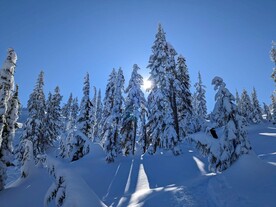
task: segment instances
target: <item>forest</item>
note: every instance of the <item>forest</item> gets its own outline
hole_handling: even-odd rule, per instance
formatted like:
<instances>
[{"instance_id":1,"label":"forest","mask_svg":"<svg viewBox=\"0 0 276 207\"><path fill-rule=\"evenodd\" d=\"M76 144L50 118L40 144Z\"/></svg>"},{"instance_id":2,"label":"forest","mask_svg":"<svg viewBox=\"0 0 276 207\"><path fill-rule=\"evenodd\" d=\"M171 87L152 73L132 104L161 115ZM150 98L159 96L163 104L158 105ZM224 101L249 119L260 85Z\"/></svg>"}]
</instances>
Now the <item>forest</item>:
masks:
<instances>
[{"instance_id":1,"label":"forest","mask_svg":"<svg viewBox=\"0 0 276 207\"><path fill-rule=\"evenodd\" d=\"M253 150L248 137L247 127L263 123L276 123L276 94L271 94L271 103L260 104L255 88L250 92L244 89L241 94L230 92L222 77L213 77L212 84L216 93L214 107L212 111L208 114L205 97L206 89L199 71L197 82L192 85L185 57L179 55L172 45L167 42L165 33L161 25L159 25L152 47L152 52L149 58L148 65L150 87L146 89L148 94L146 96L142 88L145 81L139 71L139 66L134 63L130 80L126 83L122 68L114 69L110 73L104 93L95 86L90 87L89 72L84 77L82 97L74 97L72 93L67 101L63 100L59 87L45 95L44 88L44 71L39 74L32 93L30 94L27 108L28 116L25 124L18 123L21 107L18 95L20 88L14 79L17 59L16 52L10 47L0 73L0 191L5 189L8 168L15 166L20 168L20 176L23 180L28 177L34 166L45 166L56 179L56 185L47 193L49 202L57 197L57 206L63 206L66 199L66 194L62 186L65 182L48 163L48 155L55 151L58 158L67 162L78 162L86 156L93 153L94 144L99 145L105 153L105 161L107 166L115 162L118 157L124 157L147 154L153 156L161 151L168 151L176 157L183 155L183 145L192 146L203 156L207 158L210 172L219 173L226 171L242 156L248 154ZM276 64L276 49L274 43L269 54L272 62ZM15 144L15 133L20 127L22 132ZM272 79L276 82L276 68L273 68ZM208 134L208 139L196 135L201 134ZM195 93L190 92L193 86Z\"/></svg>"}]
</instances>

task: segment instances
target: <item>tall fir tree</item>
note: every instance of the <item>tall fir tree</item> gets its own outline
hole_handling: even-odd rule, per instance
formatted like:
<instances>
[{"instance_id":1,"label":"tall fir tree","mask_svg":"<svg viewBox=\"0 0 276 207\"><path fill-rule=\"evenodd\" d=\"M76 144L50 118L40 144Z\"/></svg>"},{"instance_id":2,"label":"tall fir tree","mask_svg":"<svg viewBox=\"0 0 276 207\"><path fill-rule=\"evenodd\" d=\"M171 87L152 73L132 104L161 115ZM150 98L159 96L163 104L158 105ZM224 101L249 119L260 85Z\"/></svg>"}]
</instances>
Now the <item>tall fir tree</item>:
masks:
<instances>
[{"instance_id":1,"label":"tall fir tree","mask_svg":"<svg viewBox=\"0 0 276 207\"><path fill-rule=\"evenodd\" d=\"M52 139L46 139L45 134L46 124L45 126L46 112L46 108L45 97L43 89L44 83L44 73L45 72L41 71L38 77L37 82L34 89L29 98L28 103L28 117L26 122L24 128L19 146L18 152L19 152L18 156L20 161L22 160L25 149L25 145L26 141L24 140L30 140L33 144L33 153L36 159L39 154L43 154L47 148L53 144Z\"/></svg>"},{"instance_id":2,"label":"tall fir tree","mask_svg":"<svg viewBox=\"0 0 276 207\"><path fill-rule=\"evenodd\" d=\"M77 119L77 128L86 136L90 139L92 139L92 125L93 127L92 118L92 107L93 107L92 103L90 99L90 89L89 74L87 73L84 79L83 94L83 96L80 105L80 110L79 115Z\"/></svg>"},{"instance_id":3,"label":"tall fir tree","mask_svg":"<svg viewBox=\"0 0 276 207\"><path fill-rule=\"evenodd\" d=\"M272 46L270 52L270 58L271 60L274 64L273 72L271 76L273 79L275 83L276 81L276 50L275 45L276 47L276 42L272 41Z\"/></svg>"},{"instance_id":4,"label":"tall fir tree","mask_svg":"<svg viewBox=\"0 0 276 207\"><path fill-rule=\"evenodd\" d=\"M48 98L46 105L45 127L45 138L49 140L51 140L52 143L59 138L59 137L61 133L61 129L63 125L62 122L62 117L60 104L62 99L62 95L61 97L60 92L59 86L55 88L55 93L52 95L50 92Z\"/></svg>"},{"instance_id":5,"label":"tall fir tree","mask_svg":"<svg viewBox=\"0 0 276 207\"><path fill-rule=\"evenodd\" d=\"M16 100L14 95L17 95L17 88L14 94L14 76L17 58L15 51L9 47L7 57L4 63L0 72L0 192L4 188L6 177L6 167L10 165L12 161L12 153L13 149L12 145L15 126L18 116L18 105L16 105L16 101L18 100L18 96L17 96ZM16 106L17 108L11 108Z\"/></svg>"},{"instance_id":6,"label":"tall fir tree","mask_svg":"<svg viewBox=\"0 0 276 207\"><path fill-rule=\"evenodd\" d=\"M148 129L148 134L151 145L148 152L152 154L156 152L157 147L165 148L166 149L170 149L176 154L180 153L178 148L179 138L179 124L177 110L177 94L176 89L180 89L179 84L176 83L176 76L175 60L174 60L176 53L172 46L168 44L165 37L165 32L160 24L152 47L152 55L150 56L148 68L150 69L150 75L149 79L152 83L152 87L150 88L150 92L148 97L148 101L149 115L147 127Z\"/></svg>"},{"instance_id":7,"label":"tall fir tree","mask_svg":"<svg viewBox=\"0 0 276 207\"><path fill-rule=\"evenodd\" d=\"M84 79L83 96L80 104L79 115L77 116L76 125L76 130L71 130L68 135L67 137L69 145L69 156L72 161L76 161L84 156L89 153L90 149L90 144L92 136L92 126L93 124L91 120L92 120L92 109L93 105L92 104L89 96L90 92L90 89L89 74L87 73Z\"/></svg>"},{"instance_id":8,"label":"tall fir tree","mask_svg":"<svg viewBox=\"0 0 276 207\"><path fill-rule=\"evenodd\" d=\"M123 96L124 84L124 77L123 72L120 67L117 73L114 68L109 77L108 83L106 89L104 101L104 106L102 119L101 121L103 141L104 148L107 154L106 159L107 162L113 162L115 157L120 153L120 143L121 117L123 110L123 106L124 100Z\"/></svg>"},{"instance_id":9,"label":"tall fir tree","mask_svg":"<svg viewBox=\"0 0 276 207\"><path fill-rule=\"evenodd\" d=\"M238 112L240 115L241 109L241 100L238 92L236 89L236 95L235 100L237 107Z\"/></svg>"},{"instance_id":10,"label":"tall fir tree","mask_svg":"<svg viewBox=\"0 0 276 207\"><path fill-rule=\"evenodd\" d=\"M237 107L234 103L235 99L233 95L229 91L226 87L226 85L221 77L216 77L212 80L212 84L217 92L215 96L215 106L212 115L214 119L217 123L217 125L221 126L223 130L223 134L220 138L220 149L217 149L218 153L212 153L217 155L217 157L211 156L209 160L210 162L210 169L214 171L222 171L230 167L241 155L246 154L251 150L251 146L247 138L247 133L244 126L243 121L243 117L240 116L237 111Z\"/></svg>"},{"instance_id":11,"label":"tall fir tree","mask_svg":"<svg viewBox=\"0 0 276 207\"><path fill-rule=\"evenodd\" d=\"M247 123L251 123L255 122L253 120L253 106L250 98L246 90L244 89L242 92L241 96L240 107L240 114L245 118Z\"/></svg>"},{"instance_id":12,"label":"tall fir tree","mask_svg":"<svg viewBox=\"0 0 276 207\"><path fill-rule=\"evenodd\" d=\"M190 78L185 58L181 55L179 55L177 59L177 76L180 83L180 90L176 90L178 91L177 97L178 114L180 126L180 137L183 139L189 132L193 132L193 129L191 121L193 108L192 110L192 95L190 91L191 84L190 83Z\"/></svg>"},{"instance_id":13,"label":"tall fir tree","mask_svg":"<svg viewBox=\"0 0 276 207\"><path fill-rule=\"evenodd\" d=\"M196 113L198 116L203 118L204 119L206 118L207 114L206 97L205 98L206 90L205 91L206 86L204 84L203 86L201 75L199 71L198 74L198 81L199 82L195 83L196 95L197 102Z\"/></svg>"},{"instance_id":14,"label":"tall fir tree","mask_svg":"<svg viewBox=\"0 0 276 207\"><path fill-rule=\"evenodd\" d=\"M191 103L193 111L196 112L197 111L197 107L198 103L197 102L197 97L196 99L197 95L196 97L196 90L192 95L192 103ZM192 114L197 115L195 113Z\"/></svg>"},{"instance_id":15,"label":"tall fir tree","mask_svg":"<svg viewBox=\"0 0 276 207\"><path fill-rule=\"evenodd\" d=\"M172 123L170 123L170 128L172 127L174 128L169 130L174 130L176 134L176 137L172 137L170 138L174 139L178 141L174 142L175 146L179 140L180 142L180 129L178 115L178 109L179 105L178 105L177 101L179 97L179 94L183 94L178 92L181 91L181 83L178 78L178 75L176 70L176 66L175 57L177 53L171 44L167 42L167 46L168 47L164 48L168 50L167 65L165 71L165 75L164 79L166 85L162 86L163 90L166 95L167 102L169 102L169 104L167 104L167 107L170 107L171 113L166 113L165 115L169 118L167 119L172 120Z\"/></svg>"},{"instance_id":16,"label":"tall fir tree","mask_svg":"<svg viewBox=\"0 0 276 207\"><path fill-rule=\"evenodd\" d=\"M276 124L276 97L273 95L271 95L272 105L272 111L271 111L273 123Z\"/></svg>"},{"instance_id":17,"label":"tall fir tree","mask_svg":"<svg viewBox=\"0 0 276 207\"><path fill-rule=\"evenodd\" d=\"M94 85L93 90L93 97L91 101L91 102L93 106L91 110L92 127L92 141L95 142L96 142L96 137L93 135L97 134L94 132L96 131L97 117L96 118L97 114L97 89Z\"/></svg>"},{"instance_id":18,"label":"tall fir tree","mask_svg":"<svg viewBox=\"0 0 276 207\"><path fill-rule=\"evenodd\" d=\"M70 115L72 109L73 97L72 93L70 93L70 95L66 104L65 103L61 110L62 111L63 121L63 129L65 132L68 128L68 125L69 119L71 115L71 113Z\"/></svg>"},{"instance_id":19,"label":"tall fir tree","mask_svg":"<svg viewBox=\"0 0 276 207\"><path fill-rule=\"evenodd\" d=\"M162 103L164 111L163 110L164 117L164 121L163 125L164 131L161 146L166 149L171 149L175 155L181 154L178 145L180 141L181 130L181 126L179 120L179 106L178 102L180 95L183 91L182 84L177 73L175 58L177 54L175 50L172 45L167 42L166 51L168 54L167 61L166 59L167 64L165 68L165 77L164 75L163 80L165 84L161 84L162 91L165 95L164 100Z\"/></svg>"},{"instance_id":20,"label":"tall fir tree","mask_svg":"<svg viewBox=\"0 0 276 207\"><path fill-rule=\"evenodd\" d=\"M111 130L112 130L111 122L109 121L111 114L111 109L113 108L114 104L115 89L116 85L117 73L115 69L114 68L109 76L108 82L106 87L105 96L103 102L103 107L102 116L100 124L102 126L101 129L100 134L102 138L102 142L104 146L105 145L104 143L107 138L107 132Z\"/></svg>"},{"instance_id":21,"label":"tall fir tree","mask_svg":"<svg viewBox=\"0 0 276 207\"><path fill-rule=\"evenodd\" d=\"M95 120L95 124L93 134L94 140L97 142L101 142L101 138L100 134L101 130L101 124L102 114L103 106L101 98L101 90L99 89L98 91L96 103L96 107Z\"/></svg>"},{"instance_id":22,"label":"tall fir tree","mask_svg":"<svg viewBox=\"0 0 276 207\"><path fill-rule=\"evenodd\" d=\"M0 159L5 160L6 166L12 165L13 159L14 161L13 150L13 142L15 134L15 130L19 127L17 121L19 117L20 101L19 102L18 91L18 85L16 85L15 90L12 94L9 102L8 107L6 118L6 127L3 132L2 137L3 135L2 150L1 155L4 156Z\"/></svg>"},{"instance_id":23,"label":"tall fir tree","mask_svg":"<svg viewBox=\"0 0 276 207\"><path fill-rule=\"evenodd\" d=\"M148 96L148 109L149 113L147 127L148 128L147 133L148 139L149 137L150 145L148 151L150 154L154 154L159 146L160 146L162 134L163 132L163 123L164 117L162 111L160 110L162 106L161 103L163 102L164 96L160 88L156 87L154 87L151 91Z\"/></svg>"},{"instance_id":24,"label":"tall fir tree","mask_svg":"<svg viewBox=\"0 0 276 207\"><path fill-rule=\"evenodd\" d=\"M76 98L72 98L71 108L70 106L68 109L69 110L68 112L69 118L68 116L68 121L65 133L62 134L59 145L60 151L59 155L63 158L68 158L73 161L74 153L73 151L72 153L72 149L76 149L74 145L75 144L73 141L75 135L76 127L76 122L78 114L79 108L78 103L78 99Z\"/></svg>"},{"instance_id":25,"label":"tall fir tree","mask_svg":"<svg viewBox=\"0 0 276 207\"><path fill-rule=\"evenodd\" d=\"M73 99L72 104L70 119L70 129L76 128L77 116L78 118L79 110L80 110L79 107L78 99L77 97Z\"/></svg>"},{"instance_id":26,"label":"tall fir tree","mask_svg":"<svg viewBox=\"0 0 276 207\"><path fill-rule=\"evenodd\" d=\"M121 116L123 111L124 97L123 99L124 85L125 80L124 77L123 72L121 68L119 68L117 75L115 84L114 99L114 104L111 110L111 114L109 118L109 119L111 123L112 130L108 132L107 138L105 142L107 156L106 157L107 162L113 162L118 153L121 151L120 142L121 136L120 138L121 122Z\"/></svg>"},{"instance_id":27,"label":"tall fir tree","mask_svg":"<svg viewBox=\"0 0 276 207\"><path fill-rule=\"evenodd\" d=\"M194 103L193 113L195 120L196 124L195 127L195 131L200 131L204 125L206 117L207 117L207 111L206 100L205 96L206 90L205 91L206 86L204 85L203 85L200 72L198 72L198 82L195 83L195 92L194 99L195 105Z\"/></svg>"},{"instance_id":28,"label":"tall fir tree","mask_svg":"<svg viewBox=\"0 0 276 207\"><path fill-rule=\"evenodd\" d=\"M124 155L127 155L131 153L134 155L135 151L135 147L137 136L143 129L141 126L143 127L143 118L146 113L146 101L143 93L141 89L141 85L143 84L143 77L138 73L139 67L135 64L133 67L133 69L129 83L129 84L125 91L126 93L125 108L122 119L122 130L121 128L122 137L121 141L122 145L122 150Z\"/></svg>"},{"instance_id":29,"label":"tall fir tree","mask_svg":"<svg viewBox=\"0 0 276 207\"><path fill-rule=\"evenodd\" d=\"M11 94L14 87L14 76L17 58L17 56L15 52L11 47L10 49L9 47L7 56L5 61L0 72L0 148L3 140L2 134L6 123L6 118L5 116L7 112L8 108L8 103L11 97Z\"/></svg>"},{"instance_id":30,"label":"tall fir tree","mask_svg":"<svg viewBox=\"0 0 276 207\"><path fill-rule=\"evenodd\" d=\"M253 122L256 123L260 123L263 119L262 114L262 110L260 105L259 102L257 95L256 90L257 89L253 88L253 91L251 95L252 99L252 103L253 113L252 112Z\"/></svg>"}]
</instances>

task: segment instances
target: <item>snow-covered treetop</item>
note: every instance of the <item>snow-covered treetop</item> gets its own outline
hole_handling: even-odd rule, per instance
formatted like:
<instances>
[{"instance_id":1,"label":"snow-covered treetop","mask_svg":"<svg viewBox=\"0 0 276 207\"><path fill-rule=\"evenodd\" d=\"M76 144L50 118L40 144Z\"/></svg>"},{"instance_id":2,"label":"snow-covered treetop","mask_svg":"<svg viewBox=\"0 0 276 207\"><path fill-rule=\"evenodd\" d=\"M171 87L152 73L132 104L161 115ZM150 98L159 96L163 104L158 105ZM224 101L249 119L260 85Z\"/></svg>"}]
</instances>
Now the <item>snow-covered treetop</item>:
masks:
<instances>
[{"instance_id":1,"label":"snow-covered treetop","mask_svg":"<svg viewBox=\"0 0 276 207\"><path fill-rule=\"evenodd\" d=\"M212 85L214 85L214 90L218 90L218 91L215 97L215 100L218 100L219 98L228 97L229 101L235 101L235 98L234 97L226 87L225 89L226 84L224 83L223 79L217 76L215 77L214 77L212 81Z\"/></svg>"},{"instance_id":2,"label":"snow-covered treetop","mask_svg":"<svg viewBox=\"0 0 276 207\"><path fill-rule=\"evenodd\" d=\"M165 33L161 24L160 22L158 25L158 33L156 34L156 38L158 37L162 37L160 38L165 40L166 39L165 36L166 33Z\"/></svg>"},{"instance_id":3,"label":"snow-covered treetop","mask_svg":"<svg viewBox=\"0 0 276 207\"><path fill-rule=\"evenodd\" d=\"M188 71L185 58L180 54L177 59L178 71L179 74L183 74L187 73L187 69Z\"/></svg>"},{"instance_id":4,"label":"snow-covered treetop","mask_svg":"<svg viewBox=\"0 0 276 207\"><path fill-rule=\"evenodd\" d=\"M42 89L44 85L44 71L41 71L39 74L39 76L37 80L36 87L40 89Z\"/></svg>"},{"instance_id":5,"label":"snow-covered treetop","mask_svg":"<svg viewBox=\"0 0 276 207\"><path fill-rule=\"evenodd\" d=\"M186 96L191 96L190 93L190 75L189 77L188 67L187 67L185 58L181 55L179 55L177 59L177 65L176 69L177 71L177 77L178 79L184 87L184 88L181 89L184 90L184 93L188 93L190 94L186 94Z\"/></svg>"},{"instance_id":6,"label":"snow-covered treetop","mask_svg":"<svg viewBox=\"0 0 276 207\"><path fill-rule=\"evenodd\" d=\"M205 94L206 92L204 88L207 86L203 85L201 75L199 71L198 74L198 82L194 83L196 84L194 85L196 90L195 95L195 104L194 108L195 114L196 114L200 117L205 118L207 114L207 110Z\"/></svg>"},{"instance_id":7,"label":"snow-covered treetop","mask_svg":"<svg viewBox=\"0 0 276 207\"><path fill-rule=\"evenodd\" d=\"M168 42L167 43L167 47L169 52L172 56L176 56L177 54L177 53L173 46Z\"/></svg>"},{"instance_id":8,"label":"snow-covered treetop","mask_svg":"<svg viewBox=\"0 0 276 207\"><path fill-rule=\"evenodd\" d=\"M166 40L165 33L162 27L159 23L157 34L155 35L155 39L154 43L152 47L152 55L150 56L148 68L150 69L150 75L149 79L152 83L153 84L153 88L160 85L162 81L164 76L165 70L169 68L169 64L168 59L169 55L168 48Z\"/></svg>"},{"instance_id":9,"label":"snow-covered treetop","mask_svg":"<svg viewBox=\"0 0 276 207\"><path fill-rule=\"evenodd\" d=\"M130 80L129 79L129 84L125 91L127 94L131 88L135 86L135 87L143 85L143 78L139 73L138 75L138 70L140 70L139 66L136 64L134 64L133 67L133 69Z\"/></svg>"},{"instance_id":10,"label":"snow-covered treetop","mask_svg":"<svg viewBox=\"0 0 276 207\"><path fill-rule=\"evenodd\" d=\"M17 60L17 55L14 50L13 48L8 48L8 58L6 59L10 60L13 64L16 64Z\"/></svg>"},{"instance_id":11,"label":"snow-covered treetop","mask_svg":"<svg viewBox=\"0 0 276 207\"><path fill-rule=\"evenodd\" d=\"M36 111L37 110L41 111L41 116L44 112L43 111L45 108L45 97L43 89L44 83L44 73L42 70L39 74L35 87L33 91L30 96L30 98L28 101L28 107L29 113L33 113L31 112L32 110L36 115L36 112L33 111L33 109Z\"/></svg>"},{"instance_id":12,"label":"snow-covered treetop","mask_svg":"<svg viewBox=\"0 0 276 207\"><path fill-rule=\"evenodd\" d=\"M138 72L139 68L140 67L136 64L133 65L133 70L131 75L131 79L129 80L129 84L125 91L127 93L126 102L126 107L133 107L135 108L131 110L137 110L142 107L143 111L146 107L146 101L144 97L144 95L141 89L141 85L143 84L143 78ZM137 111L136 113L138 113Z\"/></svg>"},{"instance_id":13,"label":"snow-covered treetop","mask_svg":"<svg viewBox=\"0 0 276 207\"><path fill-rule=\"evenodd\" d=\"M276 42L272 41L272 47L270 51L270 55L271 61L275 63L276 65L276 50L275 45L276 47Z\"/></svg>"},{"instance_id":14,"label":"snow-covered treetop","mask_svg":"<svg viewBox=\"0 0 276 207\"><path fill-rule=\"evenodd\" d=\"M14 89L14 75L17 58L17 56L15 52L12 48L9 48L7 52L7 57L2 67L2 70L0 71L1 83L3 85L10 86L7 88Z\"/></svg>"},{"instance_id":15,"label":"snow-covered treetop","mask_svg":"<svg viewBox=\"0 0 276 207\"><path fill-rule=\"evenodd\" d=\"M212 118L218 125L219 126L223 126L225 125L227 121L225 118L225 117L229 117L232 112L233 114L233 111L236 111L236 105L233 103L235 100L234 96L231 94L229 90L225 87L226 85L223 80L222 78L215 76L212 81L212 85L214 85L214 88L217 92L215 96L215 101L216 101L214 109L212 113Z\"/></svg>"},{"instance_id":16,"label":"snow-covered treetop","mask_svg":"<svg viewBox=\"0 0 276 207\"><path fill-rule=\"evenodd\" d=\"M84 78L84 85L83 90L84 96L85 96L89 97L90 91L90 85L89 78L89 74L88 72Z\"/></svg>"},{"instance_id":17,"label":"snow-covered treetop","mask_svg":"<svg viewBox=\"0 0 276 207\"><path fill-rule=\"evenodd\" d=\"M216 90L221 86L225 87L226 85L223 80L223 79L217 76L215 77L214 77L212 81L212 85L214 85L214 90Z\"/></svg>"}]
</instances>

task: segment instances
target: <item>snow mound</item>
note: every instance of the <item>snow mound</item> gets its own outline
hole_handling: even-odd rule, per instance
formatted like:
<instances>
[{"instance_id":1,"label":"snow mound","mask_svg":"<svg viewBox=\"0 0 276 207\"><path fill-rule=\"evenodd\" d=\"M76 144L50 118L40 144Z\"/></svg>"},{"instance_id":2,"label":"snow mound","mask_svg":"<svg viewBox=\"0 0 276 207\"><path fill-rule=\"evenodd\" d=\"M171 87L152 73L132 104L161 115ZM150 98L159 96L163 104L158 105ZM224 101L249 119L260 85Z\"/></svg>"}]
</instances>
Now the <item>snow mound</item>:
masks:
<instances>
[{"instance_id":1,"label":"snow mound","mask_svg":"<svg viewBox=\"0 0 276 207\"><path fill-rule=\"evenodd\" d=\"M275 206L276 200L275 194L276 190L276 168L273 166L264 162L258 158L256 154L252 152L250 154L241 156L239 160L234 163L230 168L223 173L211 179L208 186L210 194L215 203L219 206L257 206Z\"/></svg>"}]
</instances>

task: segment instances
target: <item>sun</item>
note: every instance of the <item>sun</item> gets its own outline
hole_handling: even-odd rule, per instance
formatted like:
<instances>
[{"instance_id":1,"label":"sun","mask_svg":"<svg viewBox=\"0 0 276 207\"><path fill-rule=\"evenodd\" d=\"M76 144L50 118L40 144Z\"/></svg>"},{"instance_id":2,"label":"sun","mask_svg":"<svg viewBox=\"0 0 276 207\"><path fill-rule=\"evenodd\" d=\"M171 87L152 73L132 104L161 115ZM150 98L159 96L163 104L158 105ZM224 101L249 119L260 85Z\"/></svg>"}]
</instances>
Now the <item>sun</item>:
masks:
<instances>
[{"instance_id":1,"label":"sun","mask_svg":"<svg viewBox=\"0 0 276 207\"><path fill-rule=\"evenodd\" d=\"M143 89L146 90L150 89L152 86L152 82L150 80L146 79L144 79L143 84Z\"/></svg>"}]
</instances>

